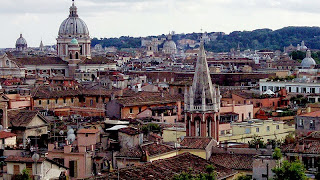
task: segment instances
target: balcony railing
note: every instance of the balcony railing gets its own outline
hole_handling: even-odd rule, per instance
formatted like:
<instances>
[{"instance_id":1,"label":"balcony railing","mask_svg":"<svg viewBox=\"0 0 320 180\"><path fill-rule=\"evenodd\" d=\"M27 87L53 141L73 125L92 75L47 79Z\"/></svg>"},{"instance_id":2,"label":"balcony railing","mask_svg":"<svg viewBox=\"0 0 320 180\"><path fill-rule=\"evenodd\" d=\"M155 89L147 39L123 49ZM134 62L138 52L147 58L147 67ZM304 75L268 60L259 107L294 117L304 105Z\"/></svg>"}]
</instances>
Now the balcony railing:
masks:
<instances>
[{"instance_id":1,"label":"balcony railing","mask_svg":"<svg viewBox=\"0 0 320 180\"><path fill-rule=\"evenodd\" d=\"M212 110L212 111L216 110L216 106L203 106L205 107L201 106L195 106L191 107L190 105L186 105L185 110L196 111L208 111Z\"/></svg>"}]
</instances>

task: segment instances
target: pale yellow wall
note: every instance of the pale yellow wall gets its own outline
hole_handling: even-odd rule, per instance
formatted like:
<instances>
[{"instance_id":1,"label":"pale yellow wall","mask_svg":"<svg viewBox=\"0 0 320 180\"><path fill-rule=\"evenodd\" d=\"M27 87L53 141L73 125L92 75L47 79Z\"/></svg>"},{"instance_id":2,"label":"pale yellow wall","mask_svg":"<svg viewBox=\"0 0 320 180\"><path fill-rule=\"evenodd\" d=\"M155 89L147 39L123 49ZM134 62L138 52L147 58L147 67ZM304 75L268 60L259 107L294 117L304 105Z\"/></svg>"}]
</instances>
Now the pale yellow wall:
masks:
<instances>
[{"instance_id":1,"label":"pale yellow wall","mask_svg":"<svg viewBox=\"0 0 320 180\"><path fill-rule=\"evenodd\" d=\"M278 123L273 121L269 122L268 121L264 121L264 123L259 123L258 126L232 126L232 135L224 135L219 137L219 141L223 142L226 141L240 142L247 143L247 142L252 140L255 134L256 135L260 137L261 137L264 142L267 142L268 139L284 139L286 135L290 133L295 131L295 127L290 127L286 126L286 128L283 123ZM247 134L245 134L245 130L246 128L250 128L251 129L251 133ZM269 126L271 130L267 131L267 130L267 126ZM279 125L279 129L275 129L277 125ZM256 128L259 128L259 132L256 132Z\"/></svg>"},{"instance_id":2,"label":"pale yellow wall","mask_svg":"<svg viewBox=\"0 0 320 180\"><path fill-rule=\"evenodd\" d=\"M180 149L178 152L178 154L182 154L186 152L188 152L192 154L200 157L204 159L206 159L206 152L205 150L197 149Z\"/></svg>"},{"instance_id":3,"label":"pale yellow wall","mask_svg":"<svg viewBox=\"0 0 320 180\"><path fill-rule=\"evenodd\" d=\"M177 131L165 129L163 131L162 138L163 136L163 141L166 142L177 142L177 138L179 138L183 136L186 136L186 131Z\"/></svg>"}]
</instances>

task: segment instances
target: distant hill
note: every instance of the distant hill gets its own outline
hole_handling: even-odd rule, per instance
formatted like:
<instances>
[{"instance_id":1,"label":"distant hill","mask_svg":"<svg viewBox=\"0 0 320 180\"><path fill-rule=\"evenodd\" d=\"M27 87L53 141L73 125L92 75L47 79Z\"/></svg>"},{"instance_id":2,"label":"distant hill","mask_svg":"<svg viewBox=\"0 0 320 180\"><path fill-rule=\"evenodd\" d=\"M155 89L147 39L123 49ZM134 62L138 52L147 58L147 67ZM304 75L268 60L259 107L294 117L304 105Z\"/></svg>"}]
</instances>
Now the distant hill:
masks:
<instances>
[{"instance_id":1,"label":"distant hill","mask_svg":"<svg viewBox=\"0 0 320 180\"><path fill-rule=\"evenodd\" d=\"M248 49L254 49L259 50L263 49L278 50L283 50L283 47L292 44L295 46L301 43L302 40L304 40L307 47L313 49L320 49L320 27L287 27L280 29L276 30L266 29L259 29L251 31L235 31L227 35L220 33L215 41L212 41L205 45L207 50L217 52L230 51L231 48L236 48L240 45L241 50ZM118 48L130 48L128 47L136 48L140 47L141 38L128 37L124 36L119 38L108 38L100 39L94 38L92 41L92 47L96 44L100 44L104 47L109 46L114 46ZM190 33L188 34L177 34L173 36L173 40L177 41L177 40L185 38L196 40L199 39L200 33ZM165 37L162 34L161 37ZM207 33L210 35L211 33Z\"/></svg>"}]
</instances>

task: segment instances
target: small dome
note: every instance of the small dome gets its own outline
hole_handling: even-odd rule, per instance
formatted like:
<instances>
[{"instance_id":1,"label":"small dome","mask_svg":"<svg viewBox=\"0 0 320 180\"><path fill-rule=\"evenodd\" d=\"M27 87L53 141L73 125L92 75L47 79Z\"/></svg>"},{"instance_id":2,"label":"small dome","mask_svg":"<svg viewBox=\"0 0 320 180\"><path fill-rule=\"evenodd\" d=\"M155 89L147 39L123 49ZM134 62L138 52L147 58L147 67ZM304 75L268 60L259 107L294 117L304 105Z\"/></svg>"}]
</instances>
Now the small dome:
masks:
<instances>
[{"instance_id":1,"label":"small dome","mask_svg":"<svg viewBox=\"0 0 320 180\"><path fill-rule=\"evenodd\" d=\"M309 49L306 54L306 59L305 57L301 63L301 66L304 68L310 68L316 65L316 64L315 60L311 57L311 52Z\"/></svg>"},{"instance_id":2,"label":"small dome","mask_svg":"<svg viewBox=\"0 0 320 180\"><path fill-rule=\"evenodd\" d=\"M27 43L25 39L25 38L22 37L22 34L19 35L21 36L17 39L16 44L17 45L27 45Z\"/></svg>"},{"instance_id":3,"label":"small dome","mask_svg":"<svg viewBox=\"0 0 320 180\"><path fill-rule=\"evenodd\" d=\"M74 45L78 45L78 43L77 39L73 38L70 43L70 44Z\"/></svg>"}]
</instances>

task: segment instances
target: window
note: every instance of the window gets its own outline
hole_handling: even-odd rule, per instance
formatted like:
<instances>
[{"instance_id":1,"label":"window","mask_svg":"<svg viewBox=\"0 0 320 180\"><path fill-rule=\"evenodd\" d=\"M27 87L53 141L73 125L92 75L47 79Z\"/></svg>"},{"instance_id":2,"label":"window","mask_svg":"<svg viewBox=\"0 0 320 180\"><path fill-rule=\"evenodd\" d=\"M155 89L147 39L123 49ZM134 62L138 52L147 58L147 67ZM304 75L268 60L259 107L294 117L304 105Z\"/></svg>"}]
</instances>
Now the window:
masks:
<instances>
[{"instance_id":1,"label":"window","mask_svg":"<svg viewBox=\"0 0 320 180\"><path fill-rule=\"evenodd\" d=\"M133 108L130 108L130 112L132 115L133 111Z\"/></svg>"},{"instance_id":2,"label":"window","mask_svg":"<svg viewBox=\"0 0 320 180\"><path fill-rule=\"evenodd\" d=\"M221 130L220 133L222 135L226 134L225 133L225 130Z\"/></svg>"},{"instance_id":3,"label":"window","mask_svg":"<svg viewBox=\"0 0 320 180\"><path fill-rule=\"evenodd\" d=\"M256 132L259 132L259 128L256 128Z\"/></svg>"},{"instance_id":4,"label":"window","mask_svg":"<svg viewBox=\"0 0 320 180\"><path fill-rule=\"evenodd\" d=\"M270 126L267 126L267 131L270 131Z\"/></svg>"},{"instance_id":5,"label":"window","mask_svg":"<svg viewBox=\"0 0 320 180\"><path fill-rule=\"evenodd\" d=\"M296 92L299 93L299 87L296 87Z\"/></svg>"},{"instance_id":6,"label":"window","mask_svg":"<svg viewBox=\"0 0 320 180\"><path fill-rule=\"evenodd\" d=\"M99 97L96 97L96 103L100 102L99 101Z\"/></svg>"},{"instance_id":7,"label":"window","mask_svg":"<svg viewBox=\"0 0 320 180\"><path fill-rule=\"evenodd\" d=\"M276 129L279 130L279 125L276 125Z\"/></svg>"},{"instance_id":8,"label":"window","mask_svg":"<svg viewBox=\"0 0 320 180\"><path fill-rule=\"evenodd\" d=\"M72 54L70 52L69 59L73 59L72 56Z\"/></svg>"},{"instance_id":9,"label":"window","mask_svg":"<svg viewBox=\"0 0 320 180\"><path fill-rule=\"evenodd\" d=\"M63 98L63 103L66 103L66 98Z\"/></svg>"},{"instance_id":10,"label":"window","mask_svg":"<svg viewBox=\"0 0 320 180\"><path fill-rule=\"evenodd\" d=\"M248 115L249 119L251 119L251 112L249 112Z\"/></svg>"},{"instance_id":11,"label":"window","mask_svg":"<svg viewBox=\"0 0 320 180\"><path fill-rule=\"evenodd\" d=\"M310 93L315 93L315 88L310 88Z\"/></svg>"},{"instance_id":12,"label":"window","mask_svg":"<svg viewBox=\"0 0 320 180\"><path fill-rule=\"evenodd\" d=\"M299 119L299 126L303 126L303 119Z\"/></svg>"},{"instance_id":13,"label":"window","mask_svg":"<svg viewBox=\"0 0 320 180\"><path fill-rule=\"evenodd\" d=\"M50 104L50 100L48 98L47 103L48 104Z\"/></svg>"},{"instance_id":14,"label":"window","mask_svg":"<svg viewBox=\"0 0 320 180\"><path fill-rule=\"evenodd\" d=\"M142 108L140 106L139 109L139 113L142 112Z\"/></svg>"},{"instance_id":15,"label":"window","mask_svg":"<svg viewBox=\"0 0 320 180\"><path fill-rule=\"evenodd\" d=\"M288 91L291 92L291 87L290 88L289 86Z\"/></svg>"},{"instance_id":16,"label":"window","mask_svg":"<svg viewBox=\"0 0 320 180\"><path fill-rule=\"evenodd\" d=\"M244 121L244 113L242 113L242 121Z\"/></svg>"},{"instance_id":17,"label":"window","mask_svg":"<svg viewBox=\"0 0 320 180\"><path fill-rule=\"evenodd\" d=\"M6 63L7 66L11 65L10 64L9 60L7 60Z\"/></svg>"},{"instance_id":18,"label":"window","mask_svg":"<svg viewBox=\"0 0 320 180\"><path fill-rule=\"evenodd\" d=\"M310 130L315 130L315 120L310 120Z\"/></svg>"},{"instance_id":19,"label":"window","mask_svg":"<svg viewBox=\"0 0 320 180\"><path fill-rule=\"evenodd\" d=\"M88 137L88 133L86 133L85 136Z\"/></svg>"},{"instance_id":20,"label":"window","mask_svg":"<svg viewBox=\"0 0 320 180\"><path fill-rule=\"evenodd\" d=\"M250 134L251 133L251 129L250 128L246 128L245 130L245 134Z\"/></svg>"},{"instance_id":21,"label":"window","mask_svg":"<svg viewBox=\"0 0 320 180\"><path fill-rule=\"evenodd\" d=\"M56 104L58 104L58 99L55 99Z\"/></svg>"},{"instance_id":22,"label":"window","mask_svg":"<svg viewBox=\"0 0 320 180\"><path fill-rule=\"evenodd\" d=\"M90 106L93 106L93 100L91 98L90 102Z\"/></svg>"},{"instance_id":23,"label":"window","mask_svg":"<svg viewBox=\"0 0 320 180\"><path fill-rule=\"evenodd\" d=\"M71 103L75 102L74 101L74 98L71 98Z\"/></svg>"},{"instance_id":24,"label":"window","mask_svg":"<svg viewBox=\"0 0 320 180\"><path fill-rule=\"evenodd\" d=\"M39 100L39 104L40 106L42 102L40 101L42 100Z\"/></svg>"}]
</instances>

